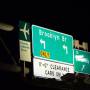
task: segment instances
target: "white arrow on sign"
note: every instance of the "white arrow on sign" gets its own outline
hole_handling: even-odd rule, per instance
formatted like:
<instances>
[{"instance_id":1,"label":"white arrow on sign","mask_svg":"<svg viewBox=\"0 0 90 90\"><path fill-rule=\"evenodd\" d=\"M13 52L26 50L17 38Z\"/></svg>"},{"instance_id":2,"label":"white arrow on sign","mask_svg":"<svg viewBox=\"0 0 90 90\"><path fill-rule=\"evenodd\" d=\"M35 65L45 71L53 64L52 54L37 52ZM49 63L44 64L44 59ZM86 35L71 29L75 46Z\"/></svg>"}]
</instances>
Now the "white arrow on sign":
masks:
<instances>
[{"instance_id":1,"label":"white arrow on sign","mask_svg":"<svg viewBox=\"0 0 90 90\"><path fill-rule=\"evenodd\" d=\"M76 61L84 62L89 64L89 60L88 59L83 56L85 55L76 55L76 57L75 55Z\"/></svg>"},{"instance_id":2,"label":"white arrow on sign","mask_svg":"<svg viewBox=\"0 0 90 90\"><path fill-rule=\"evenodd\" d=\"M66 45L63 45L63 49L66 50L66 54L68 54L68 49Z\"/></svg>"},{"instance_id":3,"label":"white arrow on sign","mask_svg":"<svg viewBox=\"0 0 90 90\"><path fill-rule=\"evenodd\" d=\"M46 48L45 43L45 41L41 39L40 38L40 43L44 45L44 50Z\"/></svg>"},{"instance_id":4,"label":"white arrow on sign","mask_svg":"<svg viewBox=\"0 0 90 90\"><path fill-rule=\"evenodd\" d=\"M81 69L81 71L83 71L85 67L85 65L83 65Z\"/></svg>"}]
</instances>

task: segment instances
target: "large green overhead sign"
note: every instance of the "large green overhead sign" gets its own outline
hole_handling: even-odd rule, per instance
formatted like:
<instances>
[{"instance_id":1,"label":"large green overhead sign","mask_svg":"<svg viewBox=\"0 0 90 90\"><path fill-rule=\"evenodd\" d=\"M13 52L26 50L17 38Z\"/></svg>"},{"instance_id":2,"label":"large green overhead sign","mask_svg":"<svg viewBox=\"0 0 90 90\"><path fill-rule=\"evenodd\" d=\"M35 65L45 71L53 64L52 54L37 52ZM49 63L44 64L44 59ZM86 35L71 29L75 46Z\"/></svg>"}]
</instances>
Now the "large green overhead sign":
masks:
<instances>
[{"instance_id":1,"label":"large green overhead sign","mask_svg":"<svg viewBox=\"0 0 90 90\"><path fill-rule=\"evenodd\" d=\"M83 50L74 49L74 66L75 72L86 74L90 74L90 52L82 51Z\"/></svg>"},{"instance_id":2,"label":"large green overhead sign","mask_svg":"<svg viewBox=\"0 0 90 90\"><path fill-rule=\"evenodd\" d=\"M31 49L30 36L30 24L26 22L22 21L20 21L19 24L19 37L20 51L20 60L25 61L31 62Z\"/></svg>"},{"instance_id":3,"label":"large green overhead sign","mask_svg":"<svg viewBox=\"0 0 90 90\"><path fill-rule=\"evenodd\" d=\"M66 64L66 63L71 64L73 64L73 37L69 35L62 33L54 31L53 30L41 27L40 26L32 25L32 43L33 55L36 57L48 59L48 60L58 62L62 62Z\"/></svg>"}]
</instances>

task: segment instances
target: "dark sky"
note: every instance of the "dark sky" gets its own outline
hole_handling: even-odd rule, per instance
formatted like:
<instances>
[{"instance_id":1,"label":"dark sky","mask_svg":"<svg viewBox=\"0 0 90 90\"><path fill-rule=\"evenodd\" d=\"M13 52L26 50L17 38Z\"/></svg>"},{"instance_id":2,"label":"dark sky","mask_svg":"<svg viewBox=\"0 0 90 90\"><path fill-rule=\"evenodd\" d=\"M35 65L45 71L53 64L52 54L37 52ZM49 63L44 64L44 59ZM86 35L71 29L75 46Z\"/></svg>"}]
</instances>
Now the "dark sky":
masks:
<instances>
[{"instance_id":1,"label":"dark sky","mask_svg":"<svg viewBox=\"0 0 90 90\"><path fill-rule=\"evenodd\" d=\"M90 37L89 32L90 34L89 29L89 19L88 8L61 8L55 9L49 12L50 13L45 13L47 12L43 10L42 12L40 11L38 11L34 9L32 10L28 8L25 12L25 13L20 12L20 13L15 12L10 14L10 13L5 14L1 14L0 17L0 21L1 21L12 24L13 25L16 27L14 31L10 32L8 32L0 31L0 36L2 36L2 37L5 41L5 42L10 49L11 49L12 53L14 53L15 57L19 57L16 55L18 52L18 27L17 29L18 21L21 20L22 20L30 22L31 24L35 24L41 26L51 29L53 29L53 30L65 33L72 35L73 35L74 39L78 39L81 41L79 42L85 41L89 42L89 35ZM45 10L47 10L46 8ZM56 10L58 11L55 11Z\"/></svg>"},{"instance_id":2,"label":"dark sky","mask_svg":"<svg viewBox=\"0 0 90 90\"><path fill-rule=\"evenodd\" d=\"M16 24L18 20L19 22L20 18L21 20L25 20L31 23L32 24L40 25L41 26L52 29L58 31L73 35L75 38L84 40L85 41L89 41L87 40L86 40L89 34L89 28L88 30L89 26L88 28L89 24L89 13L88 15L89 11L88 8L59 8L61 9L57 8L59 9L55 8L53 10L53 8L49 10L49 7L47 11L47 8L42 10L43 11L38 10L34 8L34 9L25 8L24 10L20 10L20 11L18 14L15 10L14 14L13 12L1 15L0 18L1 21L4 21L9 23Z\"/></svg>"}]
</instances>

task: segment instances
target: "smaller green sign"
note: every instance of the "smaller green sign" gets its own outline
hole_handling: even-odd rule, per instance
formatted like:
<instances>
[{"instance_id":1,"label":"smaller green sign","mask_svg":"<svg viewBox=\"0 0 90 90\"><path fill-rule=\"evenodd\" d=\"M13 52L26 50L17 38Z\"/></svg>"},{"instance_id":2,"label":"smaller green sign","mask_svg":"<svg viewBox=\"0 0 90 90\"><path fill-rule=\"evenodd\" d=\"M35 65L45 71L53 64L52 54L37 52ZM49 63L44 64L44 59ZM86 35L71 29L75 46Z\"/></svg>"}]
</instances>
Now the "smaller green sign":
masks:
<instances>
[{"instance_id":1,"label":"smaller green sign","mask_svg":"<svg viewBox=\"0 0 90 90\"><path fill-rule=\"evenodd\" d=\"M90 52L87 52L82 50L74 49L74 66L75 72L86 74L90 74Z\"/></svg>"},{"instance_id":2,"label":"smaller green sign","mask_svg":"<svg viewBox=\"0 0 90 90\"><path fill-rule=\"evenodd\" d=\"M19 36L20 35L19 39L22 40L26 41L30 41L30 23L24 22L25 21L20 21L19 24L20 32Z\"/></svg>"}]
</instances>

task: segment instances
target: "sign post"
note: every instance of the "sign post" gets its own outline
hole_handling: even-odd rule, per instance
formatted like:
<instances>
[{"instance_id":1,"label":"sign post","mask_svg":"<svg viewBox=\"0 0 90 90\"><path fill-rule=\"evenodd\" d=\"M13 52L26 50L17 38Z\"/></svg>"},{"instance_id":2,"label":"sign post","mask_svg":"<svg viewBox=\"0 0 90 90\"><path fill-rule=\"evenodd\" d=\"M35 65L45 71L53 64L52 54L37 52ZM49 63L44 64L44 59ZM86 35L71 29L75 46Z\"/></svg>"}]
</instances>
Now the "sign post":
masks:
<instances>
[{"instance_id":1,"label":"sign post","mask_svg":"<svg viewBox=\"0 0 90 90\"><path fill-rule=\"evenodd\" d=\"M30 35L30 24L26 22L22 21L20 21L19 24L19 37L20 51L20 59L22 62L22 68L23 76L26 77L26 72L27 74L26 70L26 67L25 62L28 61L26 62L31 62L31 48Z\"/></svg>"}]
</instances>

